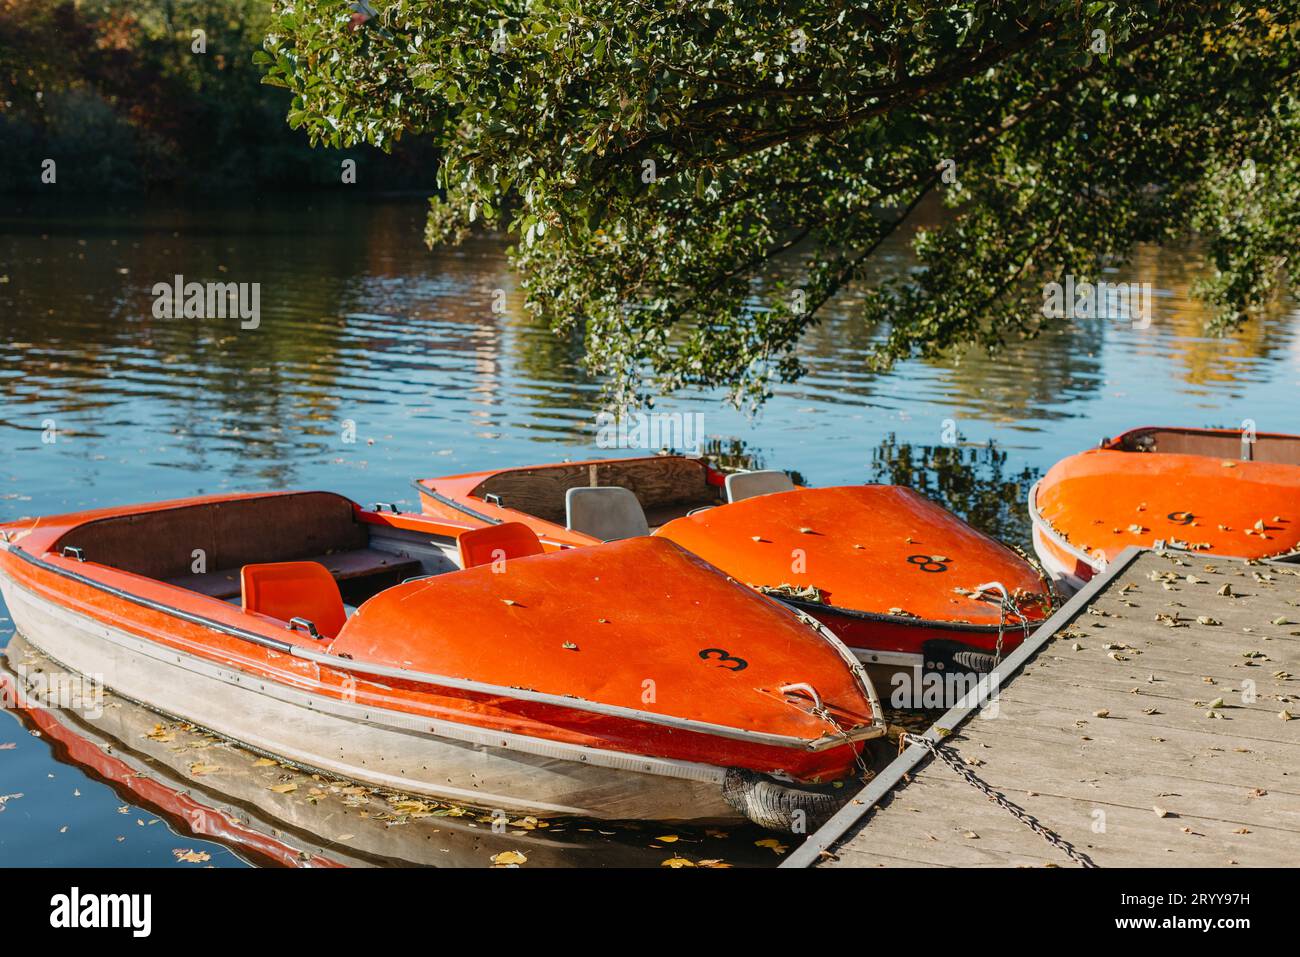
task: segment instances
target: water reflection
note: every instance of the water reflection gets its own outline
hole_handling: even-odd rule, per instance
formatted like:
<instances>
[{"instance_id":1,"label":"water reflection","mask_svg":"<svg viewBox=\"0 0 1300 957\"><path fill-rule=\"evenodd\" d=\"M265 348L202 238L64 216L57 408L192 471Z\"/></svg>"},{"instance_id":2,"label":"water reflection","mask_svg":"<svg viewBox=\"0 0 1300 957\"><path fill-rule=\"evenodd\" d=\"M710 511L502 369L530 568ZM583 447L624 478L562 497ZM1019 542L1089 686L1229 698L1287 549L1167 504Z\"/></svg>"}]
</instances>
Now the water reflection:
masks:
<instances>
[{"instance_id":1,"label":"water reflection","mask_svg":"<svg viewBox=\"0 0 1300 957\"><path fill-rule=\"evenodd\" d=\"M91 714L48 708L33 700L13 712L25 729L42 737L56 760L77 767L110 786L124 804L119 829L132 838L155 814L167 822L178 851L195 851L193 839L219 841L254 863L312 867L355 866L489 867L509 861L542 867L657 866L674 859L730 866L772 866L778 859L771 849L754 843L772 836L752 827L692 829L663 824L616 824L571 820L548 822L520 815L496 818L486 812L430 801L310 773L255 754L184 723L167 720L137 704L108 693ZM31 675L59 670L20 636L11 640L0 660L0 688L13 699ZM0 816L0 842L9 845L17 861L54 837L15 816ZM44 795L42 813L75 821L80 794L65 790ZM137 850L124 839L117 859L130 859Z\"/></svg>"}]
</instances>

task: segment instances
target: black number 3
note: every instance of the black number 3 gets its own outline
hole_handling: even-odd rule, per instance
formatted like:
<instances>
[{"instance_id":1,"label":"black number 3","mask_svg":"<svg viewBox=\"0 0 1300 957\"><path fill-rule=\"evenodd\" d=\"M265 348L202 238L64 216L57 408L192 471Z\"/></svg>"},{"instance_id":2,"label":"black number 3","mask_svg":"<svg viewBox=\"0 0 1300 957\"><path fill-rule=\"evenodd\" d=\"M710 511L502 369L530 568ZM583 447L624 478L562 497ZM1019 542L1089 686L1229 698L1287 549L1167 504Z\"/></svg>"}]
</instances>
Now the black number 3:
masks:
<instances>
[{"instance_id":1,"label":"black number 3","mask_svg":"<svg viewBox=\"0 0 1300 957\"><path fill-rule=\"evenodd\" d=\"M746 660L733 656L727 650L716 648L707 648L699 651L699 657L707 662L717 662L718 666L733 671L744 670L749 665Z\"/></svg>"}]
</instances>

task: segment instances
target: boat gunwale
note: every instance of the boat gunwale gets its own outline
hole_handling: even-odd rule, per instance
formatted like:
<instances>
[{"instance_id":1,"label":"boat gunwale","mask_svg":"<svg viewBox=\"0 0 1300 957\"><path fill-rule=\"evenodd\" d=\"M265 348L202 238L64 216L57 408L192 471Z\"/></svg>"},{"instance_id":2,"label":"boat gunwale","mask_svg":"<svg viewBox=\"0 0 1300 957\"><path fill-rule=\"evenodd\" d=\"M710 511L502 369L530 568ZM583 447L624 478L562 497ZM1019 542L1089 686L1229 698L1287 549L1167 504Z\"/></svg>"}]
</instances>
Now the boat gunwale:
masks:
<instances>
[{"instance_id":1,"label":"boat gunwale","mask_svg":"<svg viewBox=\"0 0 1300 957\"><path fill-rule=\"evenodd\" d=\"M1030 488L1027 498L1027 504L1032 526L1040 531L1055 545L1076 559L1082 561L1097 574L1104 572L1110 562L1102 555L1101 557L1091 556L1065 538L1061 532L1043 515L1036 502L1037 492L1043 480L1039 478Z\"/></svg>"},{"instance_id":2,"label":"boat gunwale","mask_svg":"<svg viewBox=\"0 0 1300 957\"><path fill-rule=\"evenodd\" d=\"M57 576L73 580L128 602L297 658L342 671L409 681L413 683L497 696L657 725L674 729L768 746L815 752L884 736L886 729L880 713L871 714L871 723L837 734L827 733L812 739L752 730L606 704L585 699L415 671L385 664L347 658L316 651L219 621L136 594L52 563L28 552L16 543L0 542L0 551L16 554L22 561Z\"/></svg>"}]
</instances>

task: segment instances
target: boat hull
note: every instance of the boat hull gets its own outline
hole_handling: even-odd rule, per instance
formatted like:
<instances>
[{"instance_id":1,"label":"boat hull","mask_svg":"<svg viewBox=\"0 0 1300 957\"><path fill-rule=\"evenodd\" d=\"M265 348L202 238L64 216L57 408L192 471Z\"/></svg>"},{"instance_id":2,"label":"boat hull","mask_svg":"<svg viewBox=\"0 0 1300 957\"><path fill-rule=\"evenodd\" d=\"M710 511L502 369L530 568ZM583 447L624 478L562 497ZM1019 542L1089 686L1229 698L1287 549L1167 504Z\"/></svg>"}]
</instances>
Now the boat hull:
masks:
<instances>
[{"instance_id":1,"label":"boat hull","mask_svg":"<svg viewBox=\"0 0 1300 957\"><path fill-rule=\"evenodd\" d=\"M0 589L16 627L34 647L67 668L163 715L185 720L251 748L317 771L359 782L479 808L547 817L727 823L743 818L722 796L726 768L585 749L587 759L571 754L572 746L556 746L556 754L527 753L512 747L514 735L458 725L458 738L435 732L431 719L352 703L266 680L139 637L46 600L9 579L0 579Z\"/></svg>"},{"instance_id":2,"label":"boat hull","mask_svg":"<svg viewBox=\"0 0 1300 957\"><path fill-rule=\"evenodd\" d=\"M1229 555L1251 560L1297 560L1300 550L1300 437L1277 434L1253 434L1226 430L1147 427L1133 430L1057 462L1029 492L1028 503L1036 555L1064 592L1077 591L1127 547L1170 548L1203 554Z\"/></svg>"}]
</instances>

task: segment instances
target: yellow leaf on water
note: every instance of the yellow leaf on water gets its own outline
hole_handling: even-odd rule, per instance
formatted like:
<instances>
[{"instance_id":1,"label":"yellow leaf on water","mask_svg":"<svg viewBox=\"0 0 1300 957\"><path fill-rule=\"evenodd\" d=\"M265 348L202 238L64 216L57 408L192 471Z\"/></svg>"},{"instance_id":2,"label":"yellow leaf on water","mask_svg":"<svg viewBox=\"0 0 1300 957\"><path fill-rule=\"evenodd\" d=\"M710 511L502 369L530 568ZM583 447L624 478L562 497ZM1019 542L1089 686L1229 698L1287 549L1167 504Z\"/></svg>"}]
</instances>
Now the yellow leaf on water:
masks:
<instances>
[{"instance_id":1,"label":"yellow leaf on water","mask_svg":"<svg viewBox=\"0 0 1300 957\"><path fill-rule=\"evenodd\" d=\"M674 834L670 835L666 835L657 837L654 839L663 843L672 843L679 840L679 836Z\"/></svg>"},{"instance_id":2,"label":"yellow leaf on water","mask_svg":"<svg viewBox=\"0 0 1300 957\"><path fill-rule=\"evenodd\" d=\"M494 866L503 867L518 866L526 863L527 859L526 855L521 852L511 850L501 852L491 857Z\"/></svg>"},{"instance_id":3,"label":"yellow leaf on water","mask_svg":"<svg viewBox=\"0 0 1300 957\"><path fill-rule=\"evenodd\" d=\"M202 863L210 860L210 855L205 852L188 849L174 849L173 852L179 862L196 863Z\"/></svg>"},{"instance_id":4,"label":"yellow leaf on water","mask_svg":"<svg viewBox=\"0 0 1300 957\"><path fill-rule=\"evenodd\" d=\"M674 857L661 862L661 866L675 868L694 867L698 865L688 859L678 857Z\"/></svg>"},{"instance_id":5,"label":"yellow leaf on water","mask_svg":"<svg viewBox=\"0 0 1300 957\"><path fill-rule=\"evenodd\" d=\"M773 838L767 838L755 841L755 846L769 848L776 854L780 855L785 853L788 849L787 846L783 845L777 840Z\"/></svg>"}]
</instances>

